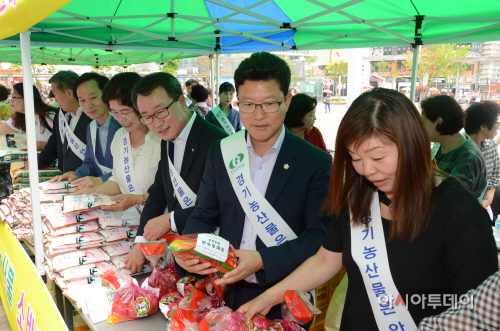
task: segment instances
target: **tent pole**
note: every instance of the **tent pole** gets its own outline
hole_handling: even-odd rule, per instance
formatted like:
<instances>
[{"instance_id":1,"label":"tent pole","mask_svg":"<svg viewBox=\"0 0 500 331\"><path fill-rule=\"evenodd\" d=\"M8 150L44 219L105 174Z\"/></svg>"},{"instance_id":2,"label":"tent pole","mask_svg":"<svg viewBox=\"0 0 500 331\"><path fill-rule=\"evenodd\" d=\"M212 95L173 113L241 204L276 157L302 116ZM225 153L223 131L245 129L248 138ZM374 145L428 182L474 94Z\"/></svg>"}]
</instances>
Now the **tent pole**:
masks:
<instances>
[{"instance_id":1,"label":"tent pole","mask_svg":"<svg viewBox=\"0 0 500 331\"><path fill-rule=\"evenodd\" d=\"M217 90L220 85L220 51L221 50L217 49L216 60L216 86ZM221 103L220 102L220 97L218 93L217 95L217 104Z\"/></svg>"},{"instance_id":2,"label":"tent pole","mask_svg":"<svg viewBox=\"0 0 500 331\"><path fill-rule=\"evenodd\" d=\"M37 273L44 274L44 269L42 265L43 257L43 240L40 204L40 197L38 185L39 180L38 173L38 168L37 155L35 117L33 87L33 79L31 65L30 32L25 31L20 33L21 56L22 60L23 76L23 83L25 111L25 115L27 142L28 151L30 187L32 210L33 227L35 246L35 265Z\"/></svg>"},{"instance_id":3,"label":"tent pole","mask_svg":"<svg viewBox=\"0 0 500 331\"><path fill-rule=\"evenodd\" d=\"M459 62L457 68L456 83L455 100L457 100L458 101L460 89L459 90L460 74L461 62Z\"/></svg>"},{"instance_id":4,"label":"tent pole","mask_svg":"<svg viewBox=\"0 0 500 331\"><path fill-rule=\"evenodd\" d=\"M215 101L214 97L215 91L214 93L216 86L214 89L214 85L213 64L213 55L211 54L209 55L210 67L210 78L209 76L210 81L209 85L211 89L211 97L212 103L211 107L214 108L216 104Z\"/></svg>"},{"instance_id":5,"label":"tent pole","mask_svg":"<svg viewBox=\"0 0 500 331\"><path fill-rule=\"evenodd\" d=\"M415 45L413 55L412 75L411 79L410 98L410 99L413 103L415 99L416 85L417 75L420 46L419 45Z\"/></svg>"}]
</instances>

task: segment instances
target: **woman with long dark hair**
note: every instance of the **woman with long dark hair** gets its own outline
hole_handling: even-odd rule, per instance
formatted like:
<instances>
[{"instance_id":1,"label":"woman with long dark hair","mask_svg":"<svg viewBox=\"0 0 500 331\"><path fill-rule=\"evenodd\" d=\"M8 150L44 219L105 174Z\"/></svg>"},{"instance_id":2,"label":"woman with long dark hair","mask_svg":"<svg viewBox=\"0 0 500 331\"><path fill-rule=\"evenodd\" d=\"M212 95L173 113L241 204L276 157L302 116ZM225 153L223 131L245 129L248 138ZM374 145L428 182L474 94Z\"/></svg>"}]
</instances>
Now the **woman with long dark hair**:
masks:
<instances>
[{"instance_id":1,"label":"woman with long dark hair","mask_svg":"<svg viewBox=\"0 0 500 331\"><path fill-rule=\"evenodd\" d=\"M322 285L339 272L344 262L348 275L348 287L340 330L416 330L422 318L440 313L451 305L450 298L459 298L498 270L497 252L488 215L471 193L455 178L440 172L432 162L429 136L419 113L411 101L398 91L378 88L363 94L354 101L342 120L338 131L333 166L331 172L329 193L324 205L332 219L321 248L288 277L239 309L250 317L255 313L266 314L269 309L283 300L283 294L288 290L308 291Z\"/></svg>"},{"instance_id":2,"label":"woman with long dark hair","mask_svg":"<svg viewBox=\"0 0 500 331\"><path fill-rule=\"evenodd\" d=\"M52 133L53 119L56 109L45 104L43 101L37 88L33 84L33 90L35 114L35 120L37 148L38 151L42 150ZM0 136L17 132L22 133L26 133L25 110L23 83L18 83L13 86L12 95L12 104L13 116L3 124L0 124Z\"/></svg>"}]
</instances>

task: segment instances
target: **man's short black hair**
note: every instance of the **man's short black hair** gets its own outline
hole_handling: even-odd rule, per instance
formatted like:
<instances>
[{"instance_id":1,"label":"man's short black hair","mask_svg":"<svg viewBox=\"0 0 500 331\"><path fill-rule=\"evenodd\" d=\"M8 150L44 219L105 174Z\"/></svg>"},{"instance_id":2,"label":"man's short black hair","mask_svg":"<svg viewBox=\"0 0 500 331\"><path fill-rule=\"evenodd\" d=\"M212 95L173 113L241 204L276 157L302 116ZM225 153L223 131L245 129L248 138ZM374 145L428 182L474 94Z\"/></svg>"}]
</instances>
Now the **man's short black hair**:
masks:
<instances>
[{"instance_id":1,"label":"man's short black hair","mask_svg":"<svg viewBox=\"0 0 500 331\"><path fill-rule=\"evenodd\" d=\"M53 83L56 84L58 90L63 91L67 90L68 89L73 90L73 86L75 82L79 77L75 72L71 71L67 70L69 71L60 71L54 75L49 79L49 83Z\"/></svg>"},{"instance_id":2,"label":"man's short black hair","mask_svg":"<svg viewBox=\"0 0 500 331\"><path fill-rule=\"evenodd\" d=\"M304 116L308 113L315 109L317 105L316 99L302 93L300 93L292 97L284 122L285 126L290 129L293 128L301 127L304 125L303 120Z\"/></svg>"},{"instance_id":3,"label":"man's short black hair","mask_svg":"<svg viewBox=\"0 0 500 331\"><path fill-rule=\"evenodd\" d=\"M104 102L109 104L109 100L118 100L121 105L131 107L135 109L135 107L132 101L132 90L136 83L141 79L140 75L134 72L125 72L114 75L111 79L106 85L104 89L102 98Z\"/></svg>"},{"instance_id":4,"label":"man's short black hair","mask_svg":"<svg viewBox=\"0 0 500 331\"><path fill-rule=\"evenodd\" d=\"M232 83L227 82L225 82L221 84L219 88L219 93L230 92L235 92L235 88Z\"/></svg>"},{"instance_id":5,"label":"man's short black hair","mask_svg":"<svg viewBox=\"0 0 500 331\"><path fill-rule=\"evenodd\" d=\"M10 93L10 89L1 84L0 85L0 101L3 101L8 99Z\"/></svg>"},{"instance_id":6,"label":"man's short black hair","mask_svg":"<svg viewBox=\"0 0 500 331\"><path fill-rule=\"evenodd\" d=\"M467 108L466 113L465 132L470 135L478 133L482 125L486 125L489 131L491 130L497 121L500 114L500 106L494 102L490 101L486 101L478 103L473 103Z\"/></svg>"},{"instance_id":7,"label":"man's short black hair","mask_svg":"<svg viewBox=\"0 0 500 331\"><path fill-rule=\"evenodd\" d=\"M208 95L208 90L203 86L199 84L198 84L194 86L193 85L191 92L191 99L192 99L198 103L207 101Z\"/></svg>"},{"instance_id":8,"label":"man's short black hair","mask_svg":"<svg viewBox=\"0 0 500 331\"><path fill-rule=\"evenodd\" d=\"M147 96L151 94L156 88L160 87L164 88L167 94L170 98L174 99L183 95L181 84L179 82L173 75L167 73L160 72L156 73L153 73L143 77L138 81L132 91L132 100L136 108L136 109L140 110L137 106L137 95Z\"/></svg>"},{"instance_id":9,"label":"man's short black hair","mask_svg":"<svg viewBox=\"0 0 500 331\"><path fill-rule=\"evenodd\" d=\"M187 88L188 87L191 86L193 84L197 84L198 86L199 82L197 79L192 78L188 80L187 80L185 84Z\"/></svg>"},{"instance_id":10,"label":"man's short black hair","mask_svg":"<svg viewBox=\"0 0 500 331\"><path fill-rule=\"evenodd\" d=\"M275 80L279 85L285 97L288 93L291 79L291 71L286 61L273 54L266 52L258 52L251 55L251 56L240 63L239 67L235 70L234 78L237 92L240 85L243 85L246 80L253 81L266 81Z\"/></svg>"},{"instance_id":11,"label":"man's short black hair","mask_svg":"<svg viewBox=\"0 0 500 331\"><path fill-rule=\"evenodd\" d=\"M73 85L73 89L74 97L78 99L77 91L77 87L83 83L87 82L88 81L95 80L97 83L100 90L103 91L106 84L109 80L107 77L93 72L88 72L90 73L85 73L83 74L75 80Z\"/></svg>"},{"instance_id":12,"label":"man's short black hair","mask_svg":"<svg viewBox=\"0 0 500 331\"><path fill-rule=\"evenodd\" d=\"M430 121L435 122L440 116L444 121L435 129L442 135L452 135L459 132L464 126L465 118L465 114L458 102L449 96L441 95L436 95L421 102L422 114L426 116Z\"/></svg>"}]
</instances>

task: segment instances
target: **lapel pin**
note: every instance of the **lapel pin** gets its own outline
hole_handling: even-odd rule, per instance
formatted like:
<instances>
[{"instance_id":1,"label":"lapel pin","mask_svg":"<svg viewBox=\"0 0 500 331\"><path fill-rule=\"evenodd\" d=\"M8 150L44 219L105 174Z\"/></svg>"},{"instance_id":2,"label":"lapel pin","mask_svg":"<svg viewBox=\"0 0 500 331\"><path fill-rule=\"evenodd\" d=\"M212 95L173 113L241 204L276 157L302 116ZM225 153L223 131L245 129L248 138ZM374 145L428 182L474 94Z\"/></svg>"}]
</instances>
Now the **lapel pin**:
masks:
<instances>
[{"instance_id":1,"label":"lapel pin","mask_svg":"<svg viewBox=\"0 0 500 331\"><path fill-rule=\"evenodd\" d=\"M289 169L289 165L288 164L284 164L283 168L286 170L288 170Z\"/></svg>"},{"instance_id":2,"label":"lapel pin","mask_svg":"<svg viewBox=\"0 0 500 331\"><path fill-rule=\"evenodd\" d=\"M194 148L193 147L192 152L194 152Z\"/></svg>"}]
</instances>

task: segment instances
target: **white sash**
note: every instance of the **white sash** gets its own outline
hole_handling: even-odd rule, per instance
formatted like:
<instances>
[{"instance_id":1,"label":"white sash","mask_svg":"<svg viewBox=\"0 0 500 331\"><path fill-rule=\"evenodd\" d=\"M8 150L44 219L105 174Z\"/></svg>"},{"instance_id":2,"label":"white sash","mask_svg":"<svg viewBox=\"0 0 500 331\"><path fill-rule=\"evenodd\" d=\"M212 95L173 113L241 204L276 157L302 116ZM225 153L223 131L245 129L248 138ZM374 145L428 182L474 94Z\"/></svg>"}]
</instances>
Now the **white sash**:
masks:
<instances>
[{"instance_id":1,"label":"white sash","mask_svg":"<svg viewBox=\"0 0 500 331\"><path fill-rule=\"evenodd\" d=\"M400 303L394 304L400 293L396 287L390 270L380 210L378 191L373 196L371 205L369 222L369 228L365 229L365 224L355 227L351 225L351 246L352 256L360 270L375 318L379 330L400 330L413 331L418 329L405 305ZM403 329L400 325L404 325Z\"/></svg>"},{"instance_id":2,"label":"white sash","mask_svg":"<svg viewBox=\"0 0 500 331\"><path fill-rule=\"evenodd\" d=\"M197 196L189 187L182 178L179 174L175 168L168 155L168 150L167 152L167 156L169 164L169 169L170 177L175 194L183 210L184 209L194 206Z\"/></svg>"},{"instance_id":3,"label":"white sash","mask_svg":"<svg viewBox=\"0 0 500 331\"><path fill-rule=\"evenodd\" d=\"M70 128L67 122L66 118L63 114L60 108L59 115L59 124L60 136L62 144L64 144L65 136L69 146L72 150L74 154L80 158L83 161L85 157L86 146L74 133ZM65 116L70 116L69 112Z\"/></svg>"},{"instance_id":4,"label":"white sash","mask_svg":"<svg viewBox=\"0 0 500 331\"><path fill-rule=\"evenodd\" d=\"M133 166L133 162L132 149L130 142L129 132L124 129L124 131L121 137L122 144L120 147L120 161L119 167L123 178L126 182L126 186L127 192L122 193L134 194L138 194L138 187L135 178L135 174ZM144 206L140 205L136 205L136 207L141 213Z\"/></svg>"},{"instance_id":5,"label":"white sash","mask_svg":"<svg viewBox=\"0 0 500 331\"><path fill-rule=\"evenodd\" d=\"M296 234L270 204L254 185L251 179L250 173L248 152L245 137L246 130L242 130L237 133L221 141L221 149L223 158L232 186L239 201L245 213L259 237L267 247L277 246L287 241L292 240L297 238Z\"/></svg>"},{"instance_id":6,"label":"white sash","mask_svg":"<svg viewBox=\"0 0 500 331\"><path fill-rule=\"evenodd\" d=\"M222 111L219 106L217 106L211 110L213 114L226 133L230 135L234 134L236 132L235 131L232 125Z\"/></svg>"},{"instance_id":7,"label":"white sash","mask_svg":"<svg viewBox=\"0 0 500 331\"><path fill-rule=\"evenodd\" d=\"M93 120L90 124L91 139L92 139L93 150L95 162L99 167L104 175L105 175L112 172L112 169L100 164L99 163L96 156L96 134L97 128L96 126L97 120ZM105 157L105 155L102 156Z\"/></svg>"}]
</instances>

